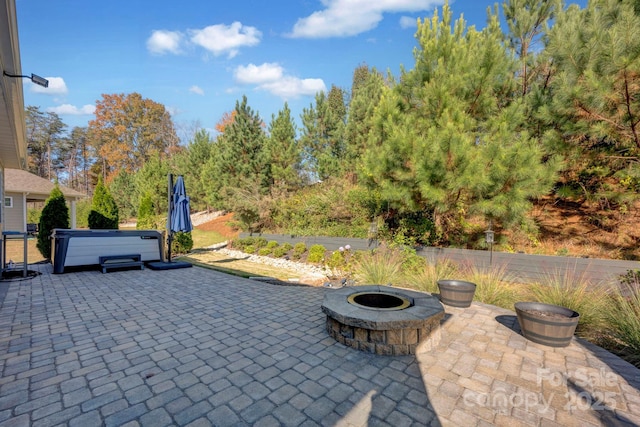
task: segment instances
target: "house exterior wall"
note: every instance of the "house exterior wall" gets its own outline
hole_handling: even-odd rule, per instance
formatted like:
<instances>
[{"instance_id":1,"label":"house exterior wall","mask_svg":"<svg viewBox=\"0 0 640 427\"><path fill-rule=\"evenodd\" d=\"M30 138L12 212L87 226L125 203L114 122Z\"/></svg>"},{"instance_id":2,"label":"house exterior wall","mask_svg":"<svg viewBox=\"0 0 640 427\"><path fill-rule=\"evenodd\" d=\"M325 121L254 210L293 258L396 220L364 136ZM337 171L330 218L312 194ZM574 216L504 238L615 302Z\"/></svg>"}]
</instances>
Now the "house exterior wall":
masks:
<instances>
[{"instance_id":1,"label":"house exterior wall","mask_svg":"<svg viewBox=\"0 0 640 427\"><path fill-rule=\"evenodd\" d=\"M6 197L12 197L12 207L3 206L4 210L4 230L9 231L16 231L25 232L25 219L26 217L24 195L20 193L16 193L6 192L2 198L3 203Z\"/></svg>"}]
</instances>

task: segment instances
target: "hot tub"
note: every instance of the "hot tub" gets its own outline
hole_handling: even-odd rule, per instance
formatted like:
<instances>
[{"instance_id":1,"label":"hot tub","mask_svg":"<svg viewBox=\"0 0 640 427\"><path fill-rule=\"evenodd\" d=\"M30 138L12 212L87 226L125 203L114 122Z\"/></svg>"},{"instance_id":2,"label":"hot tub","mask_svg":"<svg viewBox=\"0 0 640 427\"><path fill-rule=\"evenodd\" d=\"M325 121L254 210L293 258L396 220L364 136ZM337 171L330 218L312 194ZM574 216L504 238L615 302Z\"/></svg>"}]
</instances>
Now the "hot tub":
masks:
<instances>
[{"instance_id":1,"label":"hot tub","mask_svg":"<svg viewBox=\"0 0 640 427\"><path fill-rule=\"evenodd\" d=\"M128 254L140 254L142 262L153 261L163 261L163 238L160 232L153 230L98 230L54 229L52 235L52 254L53 274L59 274L64 273L66 267L72 267L100 265L99 256L112 256Z\"/></svg>"}]
</instances>

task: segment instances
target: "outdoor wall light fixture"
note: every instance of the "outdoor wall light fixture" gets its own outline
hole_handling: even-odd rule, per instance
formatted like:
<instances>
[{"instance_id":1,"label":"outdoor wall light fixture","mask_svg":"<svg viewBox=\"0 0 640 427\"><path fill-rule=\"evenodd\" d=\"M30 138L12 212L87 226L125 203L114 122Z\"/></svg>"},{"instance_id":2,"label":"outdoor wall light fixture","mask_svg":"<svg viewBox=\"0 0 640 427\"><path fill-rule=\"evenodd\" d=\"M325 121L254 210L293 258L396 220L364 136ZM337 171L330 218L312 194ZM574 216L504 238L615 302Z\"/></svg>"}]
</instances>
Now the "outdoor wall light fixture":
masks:
<instances>
[{"instance_id":1,"label":"outdoor wall light fixture","mask_svg":"<svg viewBox=\"0 0 640 427\"><path fill-rule=\"evenodd\" d=\"M3 71L3 75L8 77L17 78L26 78L30 79L33 83L44 87L47 88L49 83L50 82L46 79L40 76L36 75L32 73L31 76L21 75L14 75L10 74L5 71Z\"/></svg>"}]
</instances>

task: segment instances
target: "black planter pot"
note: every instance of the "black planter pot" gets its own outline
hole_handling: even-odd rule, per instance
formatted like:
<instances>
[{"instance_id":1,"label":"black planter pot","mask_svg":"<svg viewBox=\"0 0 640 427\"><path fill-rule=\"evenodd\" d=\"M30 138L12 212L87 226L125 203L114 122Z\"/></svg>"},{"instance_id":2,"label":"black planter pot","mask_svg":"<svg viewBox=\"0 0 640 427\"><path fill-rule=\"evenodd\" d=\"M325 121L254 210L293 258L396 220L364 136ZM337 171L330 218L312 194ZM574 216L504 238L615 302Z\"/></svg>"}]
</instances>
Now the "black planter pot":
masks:
<instances>
[{"instance_id":1,"label":"black planter pot","mask_svg":"<svg viewBox=\"0 0 640 427\"><path fill-rule=\"evenodd\" d=\"M517 316L523 335L531 341L541 344L553 347L566 347L571 341L579 321L579 313L565 307L555 305L533 302L519 302L514 305Z\"/></svg>"},{"instance_id":2,"label":"black planter pot","mask_svg":"<svg viewBox=\"0 0 640 427\"><path fill-rule=\"evenodd\" d=\"M465 308L470 306L475 294L476 286L474 283L457 280L439 280L437 282L439 289L441 302L444 304L455 307Z\"/></svg>"}]
</instances>

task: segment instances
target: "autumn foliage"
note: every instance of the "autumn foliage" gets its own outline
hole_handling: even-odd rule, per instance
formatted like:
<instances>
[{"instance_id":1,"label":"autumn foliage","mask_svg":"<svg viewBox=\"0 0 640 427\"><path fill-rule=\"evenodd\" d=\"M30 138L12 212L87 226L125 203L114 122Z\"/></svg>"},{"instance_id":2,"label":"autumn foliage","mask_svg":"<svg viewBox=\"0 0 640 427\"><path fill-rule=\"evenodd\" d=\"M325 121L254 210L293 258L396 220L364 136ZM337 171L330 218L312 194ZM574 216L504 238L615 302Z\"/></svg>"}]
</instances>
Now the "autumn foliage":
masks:
<instances>
[{"instance_id":1,"label":"autumn foliage","mask_svg":"<svg viewBox=\"0 0 640 427\"><path fill-rule=\"evenodd\" d=\"M138 93L129 94L103 94L102 99L96 103L95 118L89 123L89 127L95 148L106 170L106 175L110 175L122 169L135 172L154 154L166 156L177 150L178 140L170 114L163 105L152 100L144 98Z\"/></svg>"}]
</instances>

